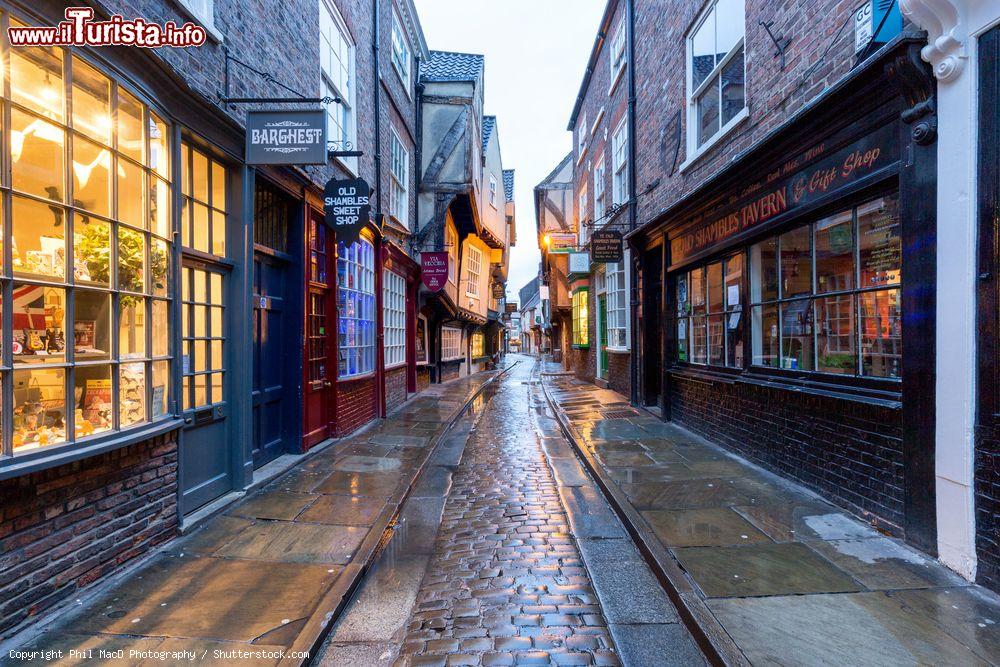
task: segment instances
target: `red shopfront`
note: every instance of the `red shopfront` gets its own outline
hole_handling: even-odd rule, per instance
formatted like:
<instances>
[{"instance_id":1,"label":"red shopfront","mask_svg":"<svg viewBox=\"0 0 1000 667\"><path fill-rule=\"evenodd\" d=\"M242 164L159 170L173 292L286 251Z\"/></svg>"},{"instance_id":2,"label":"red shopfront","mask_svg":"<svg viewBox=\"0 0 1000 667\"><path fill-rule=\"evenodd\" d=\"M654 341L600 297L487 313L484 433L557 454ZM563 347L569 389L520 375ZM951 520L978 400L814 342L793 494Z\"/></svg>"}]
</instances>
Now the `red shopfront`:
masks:
<instances>
[{"instance_id":1,"label":"red shopfront","mask_svg":"<svg viewBox=\"0 0 1000 667\"><path fill-rule=\"evenodd\" d=\"M382 277L375 260L381 253L381 238L376 228L370 225L362 230L359 241L348 247L337 243L334 232L325 224L319 201L310 206L309 219L305 227L304 289L305 293L303 356L303 448L308 449L329 438L347 435L379 416L381 376L377 343L380 320Z\"/></svg>"},{"instance_id":2,"label":"red shopfront","mask_svg":"<svg viewBox=\"0 0 1000 667\"><path fill-rule=\"evenodd\" d=\"M404 402L408 396L417 392L416 308L417 298L420 282L420 267L393 242L384 239L382 247L382 269L379 310L380 322L379 362L383 372L381 403L382 417Z\"/></svg>"}]
</instances>

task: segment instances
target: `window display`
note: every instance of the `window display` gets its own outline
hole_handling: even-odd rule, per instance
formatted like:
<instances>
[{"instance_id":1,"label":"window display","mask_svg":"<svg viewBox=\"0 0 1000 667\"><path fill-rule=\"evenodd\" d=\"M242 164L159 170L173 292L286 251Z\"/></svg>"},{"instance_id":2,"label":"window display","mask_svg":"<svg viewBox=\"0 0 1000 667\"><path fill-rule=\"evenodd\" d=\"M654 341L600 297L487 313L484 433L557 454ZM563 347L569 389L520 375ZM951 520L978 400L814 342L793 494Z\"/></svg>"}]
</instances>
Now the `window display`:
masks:
<instances>
[{"instance_id":1,"label":"window display","mask_svg":"<svg viewBox=\"0 0 1000 667\"><path fill-rule=\"evenodd\" d=\"M743 262L743 255L735 255L724 260L712 263L678 276L676 286L676 296L678 308L678 360L692 363L718 366L743 367L743 346L741 334Z\"/></svg>"},{"instance_id":2,"label":"window display","mask_svg":"<svg viewBox=\"0 0 1000 667\"><path fill-rule=\"evenodd\" d=\"M2 114L10 119L8 155L12 178L0 190L10 215L10 265L0 265L0 288L12 300L8 320L4 320L0 345L11 353L0 362L2 422L10 425L0 446L0 455L20 455L129 427L169 414L171 255L170 186L168 128L148 107L98 68L78 57L67 57L62 49L30 47L13 50L3 65L11 97L0 100Z\"/></svg>"},{"instance_id":3,"label":"window display","mask_svg":"<svg viewBox=\"0 0 1000 667\"><path fill-rule=\"evenodd\" d=\"M579 289L572 294L572 345L575 347L587 347L589 344L589 291L585 289Z\"/></svg>"},{"instance_id":4,"label":"window display","mask_svg":"<svg viewBox=\"0 0 1000 667\"><path fill-rule=\"evenodd\" d=\"M342 379L374 372L375 328L375 295L374 246L368 241L363 239L347 247L342 243L338 243L337 267L338 271L338 314L339 330L338 334L339 372L338 377Z\"/></svg>"}]
</instances>

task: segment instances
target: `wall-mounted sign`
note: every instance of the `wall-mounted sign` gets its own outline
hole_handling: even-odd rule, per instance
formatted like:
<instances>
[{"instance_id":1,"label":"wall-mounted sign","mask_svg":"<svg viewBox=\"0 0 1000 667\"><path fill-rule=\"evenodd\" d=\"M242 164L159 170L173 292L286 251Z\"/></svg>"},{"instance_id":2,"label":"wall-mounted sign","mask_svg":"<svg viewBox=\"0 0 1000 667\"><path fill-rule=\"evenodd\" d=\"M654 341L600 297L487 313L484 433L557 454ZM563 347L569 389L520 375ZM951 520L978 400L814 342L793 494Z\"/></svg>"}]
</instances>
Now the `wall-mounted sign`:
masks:
<instances>
[{"instance_id":1,"label":"wall-mounted sign","mask_svg":"<svg viewBox=\"0 0 1000 667\"><path fill-rule=\"evenodd\" d=\"M415 340L415 363L419 365L428 364L427 331L427 321L423 315L417 317Z\"/></svg>"},{"instance_id":2,"label":"wall-mounted sign","mask_svg":"<svg viewBox=\"0 0 1000 667\"><path fill-rule=\"evenodd\" d=\"M574 252L569 254L569 274L584 274L589 273L590 267L590 258L588 253L582 252Z\"/></svg>"},{"instance_id":3,"label":"wall-mounted sign","mask_svg":"<svg viewBox=\"0 0 1000 667\"><path fill-rule=\"evenodd\" d=\"M492 297L495 299L503 299L505 296L505 286L501 283L494 283L492 286Z\"/></svg>"},{"instance_id":4,"label":"wall-mounted sign","mask_svg":"<svg viewBox=\"0 0 1000 667\"><path fill-rule=\"evenodd\" d=\"M435 292L439 291L443 289L448 280L449 270L449 254L446 252L421 252L421 276L422 282L430 291Z\"/></svg>"},{"instance_id":5,"label":"wall-mounted sign","mask_svg":"<svg viewBox=\"0 0 1000 667\"><path fill-rule=\"evenodd\" d=\"M784 161L763 177L755 181L740 184L724 204L702 214L683 226L684 231L670 240L671 265L676 266L718 245L741 235L749 229L761 226L805 205L834 195L839 190L899 161L898 122L893 122L838 150L828 152L823 142Z\"/></svg>"},{"instance_id":6,"label":"wall-mounted sign","mask_svg":"<svg viewBox=\"0 0 1000 667\"><path fill-rule=\"evenodd\" d=\"M623 239L622 235L619 231L611 229L603 229L595 232L592 236L590 244L591 261L596 264L617 263L623 261Z\"/></svg>"},{"instance_id":7,"label":"wall-mounted sign","mask_svg":"<svg viewBox=\"0 0 1000 667\"><path fill-rule=\"evenodd\" d=\"M884 44L897 35L902 29L902 20L898 3L891 0L868 0L856 10L854 16L855 38L855 53L859 53L871 43Z\"/></svg>"},{"instance_id":8,"label":"wall-mounted sign","mask_svg":"<svg viewBox=\"0 0 1000 667\"><path fill-rule=\"evenodd\" d=\"M314 165L327 164L326 115L323 110L304 111L248 111L246 121L246 164Z\"/></svg>"},{"instance_id":9,"label":"wall-mounted sign","mask_svg":"<svg viewBox=\"0 0 1000 667\"><path fill-rule=\"evenodd\" d=\"M361 230L370 220L370 186L361 178L345 180L330 180L326 185L324 192L325 223L336 232L337 241L350 245L359 240Z\"/></svg>"}]
</instances>

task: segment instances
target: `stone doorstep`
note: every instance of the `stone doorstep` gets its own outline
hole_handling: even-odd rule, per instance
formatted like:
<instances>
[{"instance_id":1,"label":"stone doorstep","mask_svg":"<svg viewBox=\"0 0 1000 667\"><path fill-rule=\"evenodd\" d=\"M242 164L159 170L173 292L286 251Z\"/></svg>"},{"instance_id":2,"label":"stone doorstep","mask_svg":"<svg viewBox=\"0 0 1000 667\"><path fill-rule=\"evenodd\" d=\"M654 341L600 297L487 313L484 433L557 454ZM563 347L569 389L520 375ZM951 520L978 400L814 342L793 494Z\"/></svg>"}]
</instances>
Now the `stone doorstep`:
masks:
<instances>
[{"instance_id":1,"label":"stone doorstep","mask_svg":"<svg viewBox=\"0 0 1000 667\"><path fill-rule=\"evenodd\" d=\"M407 484L391 497L357 549L351 563L346 565L332 586L320 599L313 612L286 653L307 651L314 656L369 569L393 536L388 529L427 462L445 436L477 397L489 386L521 362L517 361L495 373L470 393L425 449L426 454L420 465L414 468ZM173 546L176 540L224 512L237 502L253 494L303 463L349 437L353 437L376 425L381 420L374 420L345 438L326 440L290 461L284 461L262 475L255 474L253 483L247 489L226 494L198 512L197 521L186 520L179 530L179 535L136 559L95 586L68 597L66 601L50 610L45 617L0 643L0 654L28 644L57 622L72 619L76 608L84 608L112 588L125 582L133 575ZM410 398L393 411L397 413L414 400L424 397L421 391ZM286 657L280 664L298 666L306 661ZM332 610L321 615L318 610L325 607ZM462 381L466 378L458 378L443 384ZM356 561L363 556L365 562L360 566Z\"/></svg>"},{"instance_id":2,"label":"stone doorstep","mask_svg":"<svg viewBox=\"0 0 1000 667\"><path fill-rule=\"evenodd\" d=\"M554 398L546 381L541 381L542 391L563 432L610 505L622 521L627 532L654 573L677 610L682 621L710 664L749 666L749 662L687 578L679 564L644 525L638 514L594 455L583 446L574 428Z\"/></svg>"}]
</instances>

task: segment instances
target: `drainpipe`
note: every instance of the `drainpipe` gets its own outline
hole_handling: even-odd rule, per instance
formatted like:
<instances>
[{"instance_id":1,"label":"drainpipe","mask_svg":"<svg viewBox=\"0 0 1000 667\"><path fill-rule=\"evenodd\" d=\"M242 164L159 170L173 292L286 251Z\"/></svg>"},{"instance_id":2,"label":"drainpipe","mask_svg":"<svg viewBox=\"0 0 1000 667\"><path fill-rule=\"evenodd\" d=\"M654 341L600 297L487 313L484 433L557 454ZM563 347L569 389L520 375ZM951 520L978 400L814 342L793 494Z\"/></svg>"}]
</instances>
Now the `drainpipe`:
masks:
<instances>
[{"instance_id":1,"label":"drainpipe","mask_svg":"<svg viewBox=\"0 0 1000 667\"><path fill-rule=\"evenodd\" d=\"M380 221L382 212L381 152L381 138L380 133L381 123L380 106L381 89L380 50L380 0L372 0L373 22L373 33L372 42L374 69L374 163L376 196L375 217L376 221Z\"/></svg>"},{"instance_id":2,"label":"drainpipe","mask_svg":"<svg viewBox=\"0 0 1000 667\"><path fill-rule=\"evenodd\" d=\"M626 21L628 62L627 67L628 101L627 106L628 128L628 150L629 222L630 232L635 230L637 225L636 158L636 91L635 68L635 0L626 0ZM633 405L639 404L638 327L637 308L639 304L638 291L638 269L637 257L631 257L633 266L630 272L630 287L631 303L630 314L632 335L631 340L630 369L630 400Z\"/></svg>"},{"instance_id":3,"label":"drainpipe","mask_svg":"<svg viewBox=\"0 0 1000 667\"><path fill-rule=\"evenodd\" d=\"M425 86L419 81L419 68L421 60L418 54L415 58L415 67L417 79L414 96L415 140L414 154L415 158L415 172L414 176L415 190L414 213L414 222L411 239L411 252L418 251L414 241L419 225L420 192L422 183L422 98Z\"/></svg>"}]
</instances>

